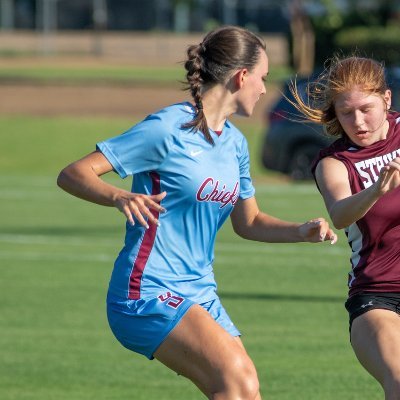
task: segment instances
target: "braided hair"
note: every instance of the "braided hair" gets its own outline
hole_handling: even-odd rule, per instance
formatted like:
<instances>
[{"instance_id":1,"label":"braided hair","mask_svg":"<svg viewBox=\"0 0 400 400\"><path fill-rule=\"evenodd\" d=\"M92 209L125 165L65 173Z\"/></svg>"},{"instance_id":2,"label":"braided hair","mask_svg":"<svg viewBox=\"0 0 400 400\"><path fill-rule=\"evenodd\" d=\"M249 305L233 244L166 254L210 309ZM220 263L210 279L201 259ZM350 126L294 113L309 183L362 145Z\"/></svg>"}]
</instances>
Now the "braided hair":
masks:
<instances>
[{"instance_id":1,"label":"braided hair","mask_svg":"<svg viewBox=\"0 0 400 400\"><path fill-rule=\"evenodd\" d=\"M235 26L225 26L216 29L208 33L200 44L189 46L187 52L187 59L184 64L186 71L187 86L185 89L190 91L196 106L197 112L193 120L182 125L182 128L201 131L208 143L215 144L210 134L206 119L203 111L202 96L204 88L213 85L226 83L238 69L246 68L250 71L254 68L259 59L260 51L266 48L264 41L259 37L253 33L243 28Z\"/></svg>"}]
</instances>

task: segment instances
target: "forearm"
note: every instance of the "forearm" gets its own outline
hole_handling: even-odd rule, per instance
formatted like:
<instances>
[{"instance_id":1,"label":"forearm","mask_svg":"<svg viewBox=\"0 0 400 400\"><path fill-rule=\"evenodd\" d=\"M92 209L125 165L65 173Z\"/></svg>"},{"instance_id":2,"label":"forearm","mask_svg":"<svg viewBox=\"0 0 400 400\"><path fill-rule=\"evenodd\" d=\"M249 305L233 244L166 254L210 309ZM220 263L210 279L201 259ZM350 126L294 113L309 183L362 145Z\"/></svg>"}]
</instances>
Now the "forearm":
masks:
<instances>
[{"instance_id":1,"label":"forearm","mask_svg":"<svg viewBox=\"0 0 400 400\"><path fill-rule=\"evenodd\" d=\"M67 192L77 197L97 204L111 207L114 206L114 201L116 194L123 191L103 181L90 167L89 169L79 168L79 164L72 164L61 171L61 172L57 180L57 185Z\"/></svg>"},{"instance_id":2,"label":"forearm","mask_svg":"<svg viewBox=\"0 0 400 400\"><path fill-rule=\"evenodd\" d=\"M288 243L301 242L306 240L302 236L299 228L302 224L282 220L261 212L259 212L252 222L245 226L243 225L234 230L236 233L245 239L263 242L276 243Z\"/></svg>"},{"instance_id":3,"label":"forearm","mask_svg":"<svg viewBox=\"0 0 400 400\"><path fill-rule=\"evenodd\" d=\"M338 229L342 229L361 219L366 214L382 195L376 188L374 184L368 188L356 194L337 201L332 205L328 211L334 226Z\"/></svg>"},{"instance_id":4,"label":"forearm","mask_svg":"<svg viewBox=\"0 0 400 400\"><path fill-rule=\"evenodd\" d=\"M244 200L239 199L231 215L232 226L235 232L240 236L246 239L263 242L278 243L313 242L322 242L320 241L330 240L332 244L336 242L337 238L335 234L330 228L328 223L322 218L313 219L301 224L293 222L285 221L262 212L258 208L255 198L251 198Z\"/></svg>"},{"instance_id":5,"label":"forearm","mask_svg":"<svg viewBox=\"0 0 400 400\"><path fill-rule=\"evenodd\" d=\"M159 224L158 220L152 212L154 209L158 214L166 211L160 204L166 195L166 191L155 195L148 195L137 193L132 193L114 186L104 181L101 176L113 170L112 166L102 153L98 152L93 152L82 159L75 162L63 169L58 177L57 184L63 189L69 193L77 197L97 204L116 208L123 213L130 224L134 225L136 221L146 228L148 228L150 223Z\"/></svg>"}]
</instances>

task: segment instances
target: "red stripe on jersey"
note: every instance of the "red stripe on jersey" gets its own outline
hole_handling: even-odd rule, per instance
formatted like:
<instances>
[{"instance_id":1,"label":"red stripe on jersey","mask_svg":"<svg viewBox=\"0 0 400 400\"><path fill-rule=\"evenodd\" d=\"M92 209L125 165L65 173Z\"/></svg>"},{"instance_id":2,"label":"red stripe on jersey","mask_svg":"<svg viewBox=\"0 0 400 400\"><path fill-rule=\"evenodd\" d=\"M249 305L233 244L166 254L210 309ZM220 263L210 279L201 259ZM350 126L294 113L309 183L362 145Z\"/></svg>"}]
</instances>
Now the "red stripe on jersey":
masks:
<instances>
[{"instance_id":1,"label":"red stripe on jersey","mask_svg":"<svg viewBox=\"0 0 400 400\"><path fill-rule=\"evenodd\" d=\"M155 240L157 229L157 225L153 224L149 224L149 228L145 232L144 236L135 261L133 267L130 277L129 288L129 293L128 298L133 300L140 299L140 288L142 276L151 251ZM152 195L160 194L160 178L158 174L154 172L150 172L150 176L152 180ZM150 211L154 217L158 219L159 215L158 211L150 209Z\"/></svg>"}]
</instances>

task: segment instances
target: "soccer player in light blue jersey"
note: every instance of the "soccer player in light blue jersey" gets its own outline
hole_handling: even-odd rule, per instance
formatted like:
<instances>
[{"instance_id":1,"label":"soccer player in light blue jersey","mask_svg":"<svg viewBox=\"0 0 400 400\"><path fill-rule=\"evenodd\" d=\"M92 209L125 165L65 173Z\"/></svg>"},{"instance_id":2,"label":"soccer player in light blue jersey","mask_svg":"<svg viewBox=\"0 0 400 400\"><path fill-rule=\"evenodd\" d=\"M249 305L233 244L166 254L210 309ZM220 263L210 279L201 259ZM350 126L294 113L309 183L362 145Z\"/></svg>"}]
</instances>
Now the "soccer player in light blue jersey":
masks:
<instances>
[{"instance_id":1,"label":"soccer player in light blue jersey","mask_svg":"<svg viewBox=\"0 0 400 400\"><path fill-rule=\"evenodd\" d=\"M228 119L233 114L250 116L259 97L265 93L265 82L268 72L268 62L264 41L249 31L238 27L228 26L209 32L200 44L189 46L185 65L192 101L171 105L151 115L119 136L98 143L96 151L66 167L59 175L58 185L73 195L101 205L117 207L127 218L125 244L116 260L107 295L108 318L112 332L124 346L151 359L155 358L179 374L188 377L209 399L260 399L257 373L241 341L239 332L220 303L213 274L214 246L217 231L230 215L235 233L247 239L268 242L320 242L325 240L336 241L336 236L322 217L301 224L280 220L260 211L254 196L255 192L249 172L249 154L246 140L242 134ZM132 191L122 190L104 181L99 177L113 170L121 177L133 176Z\"/></svg>"}]
</instances>

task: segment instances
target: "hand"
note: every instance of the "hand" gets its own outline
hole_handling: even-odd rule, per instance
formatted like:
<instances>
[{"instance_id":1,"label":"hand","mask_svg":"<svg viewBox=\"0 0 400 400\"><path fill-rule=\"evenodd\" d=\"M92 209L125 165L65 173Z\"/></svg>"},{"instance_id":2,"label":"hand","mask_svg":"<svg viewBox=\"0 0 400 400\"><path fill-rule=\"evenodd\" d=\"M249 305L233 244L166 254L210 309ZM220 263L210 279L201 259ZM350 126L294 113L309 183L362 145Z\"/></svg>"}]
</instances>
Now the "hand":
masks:
<instances>
[{"instance_id":1,"label":"hand","mask_svg":"<svg viewBox=\"0 0 400 400\"><path fill-rule=\"evenodd\" d=\"M397 157L385 166L381 170L379 178L376 184L378 189L379 193L384 194L400 186L400 158Z\"/></svg>"},{"instance_id":2,"label":"hand","mask_svg":"<svg viewBox=\"0 0 400 400\"><path fill-rule=\"evenodd\" d=\"M303 237L304 241L311 242L321 242L329 240L331 244L337 243L337 236L329 226L328 222L322 218L318 218L309 221L299 226L300 235Z\"/></svg>"},{"instance_id":3,"label":"hand","mask_svg":"<svg viewBox=\"0 0 400 400\"><path fill-rule=\"evenodd\" d=\"M139 223L147 229L149 228L148 222L159 225L159 221L155 217L151 211L152 210L161 213L167 212L159 203L166 197L166 191L156 195L150 195L138 194L124 191L116 194L114 202L115 207L124 214L131 225L134 225L134 216L139 222Z\"/></svg>"}]
</instances>

